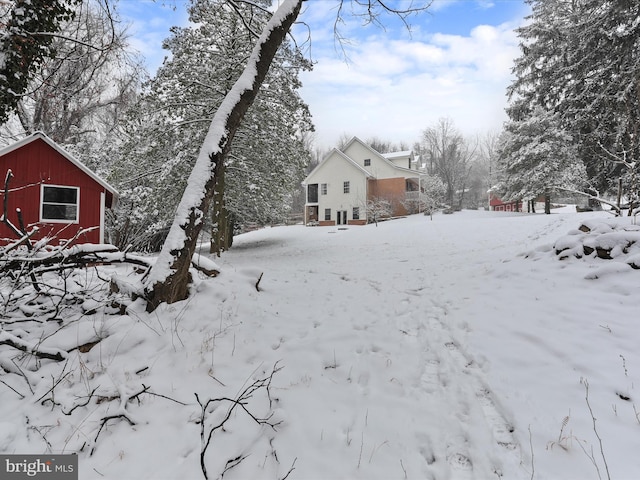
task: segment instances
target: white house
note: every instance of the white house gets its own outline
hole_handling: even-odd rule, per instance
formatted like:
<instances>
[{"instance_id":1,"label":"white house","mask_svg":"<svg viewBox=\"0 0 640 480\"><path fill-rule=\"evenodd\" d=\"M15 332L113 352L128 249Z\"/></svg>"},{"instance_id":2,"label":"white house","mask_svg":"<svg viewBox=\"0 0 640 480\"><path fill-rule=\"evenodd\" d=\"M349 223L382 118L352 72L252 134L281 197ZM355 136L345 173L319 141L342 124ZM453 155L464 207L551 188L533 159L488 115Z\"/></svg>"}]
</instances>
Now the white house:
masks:
<instances>
[{"instance_id":1,"label":"white house","mask_svg":"<svg viewBox=\"0 0 640 480\"><path fill-rule=\"evenodd\" d=\"M353 137L342 150L334 148L328 154L306 178L303 183L306 195L305 214L305 224L332 225L363 225L369 221L367 209L367 205L378 200L386 200L391 204L392 216L406 215L408 211L406 207L406 200L419 192L421 172L416 169L417 165L412 151L381 154L356 137Z\"/></svg>"}]
</instances>

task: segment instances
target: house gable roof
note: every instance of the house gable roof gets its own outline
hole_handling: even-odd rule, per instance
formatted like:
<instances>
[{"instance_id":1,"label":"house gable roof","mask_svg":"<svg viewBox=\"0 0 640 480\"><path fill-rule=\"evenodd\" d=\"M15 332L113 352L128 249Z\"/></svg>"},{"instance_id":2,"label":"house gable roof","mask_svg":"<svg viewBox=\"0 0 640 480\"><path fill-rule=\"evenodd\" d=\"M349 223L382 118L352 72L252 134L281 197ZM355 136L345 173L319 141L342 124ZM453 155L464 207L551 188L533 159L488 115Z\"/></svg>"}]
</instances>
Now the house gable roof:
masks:
<instances>
[{"instance_id":1,"label":"house gable roof","mask_svg":"<svg viewBox=\"0 0 640 480\"><path fill-rule=\"evenodd\" d=\"M334 147L314 169L310 172L302 183L306 185L313 182L308 181L317 174L331 159L338 158L346 162L358 170L367 177L372 177L373 175L364 168L357 164L356 162L341 151Z\"/></svg>"},{"instance_id":2,"label":"house gable roof","mask_svg":"<svg viewBox=\"0 0 640 480\"><path fill-rule=\"evenodd\" d=\"M408 178L423 175L423 173L418 171L399 166L358 138L354 136L345 146L342 150L334 147L311 172L307 176L301 184L306 185L316 183L313 179L325 166L328 163L334 159L340 159L356 169L368 178L377 178L377 176L351 157L345 152L356 143L370 153L372 158L381 163L388 169L398 173L397 177L403 177ZM406 155L412 154L412 151L406 152L396 152ZM384 176L380 178L391 178L396 176L392 175L391 177Z\"/></svg>"},{"instance_id":3,"label":"house gable roof","mask_svg":"<svg viewBox=\"0 0 640 480\"><path fill-rule=\"evenodd\" d=\"M43 140L47 144L97 183L107 190L116 198L119 196L117 190L93 172L81 162L42 132L38 131L0 150L0 158L7 154L20 148L39 139Z\"/></svg>"},{"instance_id":4,"label":"house gable roof","mask_svg":"<svg viewBox=\"0 0 640 480\"><path fill-rule=\"evenodd\" d=\"M398 166L393 162L384 154L378 152L366 143L364 142L355 135L345 146L341 151L345 152L350 149L354 143L357 143L364 148L373 154L371 155L376 157L382 162L388 166L400 172L404 175L410 174L415 176L416 175L420 175L418 171ZM407 155L411 154L411 150L406 152L395 152L387 155L396 155L397 153L401 153Z\"/></svg>"}]
</instances>

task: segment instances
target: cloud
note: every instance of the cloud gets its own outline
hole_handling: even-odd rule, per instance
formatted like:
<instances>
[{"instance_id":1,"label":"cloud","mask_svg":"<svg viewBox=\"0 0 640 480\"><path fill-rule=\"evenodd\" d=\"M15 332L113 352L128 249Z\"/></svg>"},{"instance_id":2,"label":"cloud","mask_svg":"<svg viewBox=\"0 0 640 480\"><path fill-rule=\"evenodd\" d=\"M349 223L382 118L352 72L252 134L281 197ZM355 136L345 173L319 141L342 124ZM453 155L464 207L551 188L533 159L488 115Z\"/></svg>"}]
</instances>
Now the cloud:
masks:
<instances>
[{"instance_id":1,"label":"cloud","mask_svg":"<svg viewBox=\"0 0 640 480\"><path fill-rule=\"evenodd\" d=\"M161 3L150 0L123 1L118 4L118 11L125 20L130 22L128 30L130 35L129 42L130 47L143 56L149 72L153 75L162 63L165 57L171 54L167 51L162 49L162 43L170 34L170 27L175 26L186 26L188 22L188 14L183 4L172 5L171 3Z\"/></svg>"},{"instance_id":2,"label":"cloud","mask_svg":"<svg viewBox=\"0 0 640 480\"><path fill-rule=\"evenodd\" d=\"M466 36L436 33L413 39L389 39L385 32L370 36L348 49L349 63L329 54L318 59L314 70L303 75L302 97L309 105L317 127L317 141L324 148L332 147L344 132L365 138L376 137L410 145L419 140L421 132L442 117L450 117L461 131L470 135L477 132L498 129L506 118L504 111L506 104L505 91L510 82L512 61L519 53L512 23L497 26L479 25Z\"/></svg>"}]
</instances>

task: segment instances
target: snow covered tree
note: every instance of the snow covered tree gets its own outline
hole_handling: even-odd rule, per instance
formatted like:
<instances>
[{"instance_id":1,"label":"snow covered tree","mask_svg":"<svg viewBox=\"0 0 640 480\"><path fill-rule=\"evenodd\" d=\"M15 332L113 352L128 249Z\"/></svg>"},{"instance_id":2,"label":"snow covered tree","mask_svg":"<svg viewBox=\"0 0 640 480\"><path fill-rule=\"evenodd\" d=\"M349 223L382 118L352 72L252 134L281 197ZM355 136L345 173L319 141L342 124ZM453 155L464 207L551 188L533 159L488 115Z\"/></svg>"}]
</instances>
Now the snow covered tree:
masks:
<instances>
[{"instance_id":1,"label":"snow covered tree","mask_svg":"<svg viewBox=\"0 0 640 480\"><path fill-rule=\"evenodd\" d=\"M518 30L521 41L522 55L517 59L514 67L515 79L508 91L511 102L508 113L512 121L520 121L531 115L536 106L557 114L561 128L571 135L589 176L589 185L592 190L604 192L617 188L618 178L622 175L630 179L638 174L640 149L640 79L637 73L640 69L640 58L637 53L640 46L640 3L631 1L576 0L527 0L533 9L528 24Z\"/></svg>"},{"instance_id":2,"label":"snow covered tree","mask_svg":"<svg viewBox=\"0 0 640 480\"><path fill-rule=\"evenodd\" d=\"M233 140L247 111L254 101L266 77L274 57L300 12L303 0L283 0L264 27L249 57L242 72L217 108L208 131L188 180L186 189L179 204L170 230L157 261L148 277L145 289L148 310L152 311L162 302L171 303L188 297L189 268L196 244L214 194L217 179L227 160ZM421 11L427 7L393 10L378 0L369 0L364 2L356 2L355 6L361 6L372 21L377 21L380 12L388 11L405 19L407 15ZM229 5L237 7L237 2L228 1Z\"/></svg>"},{"instance_id":3,"label":"snow covered tree","mask_svg":"<svg viewBox=\"0 0 640 480\"><path fill-rule=\"evenodd\" d=\"M546 112L540 107L536 107L532 115L521 121L512 121L507 123L498 150L498 161L499 181L496 189L504 200L511 201L536 198L544 194L545 201L545 213L550 214L551 195L560 191L581 187L586 178L584 164L578 159L576 150L572 137L560 128L557 116Z\"/></svg>"},{"instance_id":4,"label":"snow covered tree","mask_svg":"<svg viewBox=\"0 0 640 480\"><path fill-rule=\"evenodd\" d=\"M15 0L11 2L2 2L0 14L0 123L6 121L9 114L15 110L22 95L26 92L33 77L46 59L55 57L56 49L53 40L59 32L62 23L73 18L75 12L73 7L81 0Z\"/></svg>"},{"instance_id":5,"label":"snow covered tree","mask_svg":"<svg viewBox=\"0 0 640 480\"><path fill-rule=\"evenodd\" d=\"M433 219L433 213L439 209L444 201L446 193L446 188L440 178L434 175L422 175L421 173L419 182L420 186L416 198L409 198L403 202L403 206L411 213L423 213Z\"/></svg>"},{"instance_id":6,"label":"snow covered tree","mask_svg":"<svg viewBox=\"0 0 640 480\"><path fill-rule=\"evenodd\" d=\"M366 210L367 216L369 223L375 223L377 227L378 220L387 219L391 217L393 213L393 207L391 201L385 198L381 197L377 197L368 199L365 206Z\"/></svg>"},{"instance_id":7,"label":"snow covered tree","mask_svg":"<svg viewBox=\"0 0 640 480\"><path fill-rule=\"evenodd\" d=\"M125 130L128 136L119 155L118 165L110 178L120 188L124 198L120 231L123 240L132 240L123 229L132 228L152 236L168 227L198 153L198 148L206 133L206 127L243 68L241 60L250 56L254 41L251 32L243 32L243 20L259 30L266 23L268 3L262 2L264 10L252 5L238 4L236 10L223 3L207 0L193 0L189 9L192 26L174 29L164 45L172 54L150 83L137 108L133 110ZM247 110L245 122L238 129L235 142L223 167L218 173L211 211L211 249L217 253L230 247L235 224L279 222L288 215L291 203L290 199L298 189L310 156L304 136L313 129L308 108L298 94L300 71L309 67L309 63L298 54L287 41L283 43L277 54L253 105ZM138 169L144 163L144 172L134 175L131 168ZM132 168L130 161L133 156L140 163ZM148 239L137 238L138 246Z\"/></svg>"}]
</instances>

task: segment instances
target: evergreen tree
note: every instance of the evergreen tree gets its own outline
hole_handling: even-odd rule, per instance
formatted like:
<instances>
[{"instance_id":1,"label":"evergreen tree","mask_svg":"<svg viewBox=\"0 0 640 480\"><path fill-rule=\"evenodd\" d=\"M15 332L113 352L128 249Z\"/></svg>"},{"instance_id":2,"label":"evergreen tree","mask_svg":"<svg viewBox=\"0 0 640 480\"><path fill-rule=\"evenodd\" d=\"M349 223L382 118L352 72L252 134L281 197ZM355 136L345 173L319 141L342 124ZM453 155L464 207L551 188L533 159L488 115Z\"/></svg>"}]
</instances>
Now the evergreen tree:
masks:
<instances>
[{"instance_id":1,"label":"evergreen tree","mask_svg":"<svg viewBox=\"0 0 640 480\"><path fill-rule=\"evenodd\" d=\"M517 122L529 117L536 107L541 107L552 114L556 114L560 127L570 135L585 166L589 179L588 191L605 192L617 187L619 177L623 175L631 186L638 174L640 149L640 80L638 73L640 69L640 2L628 0L527 0L532 7L529 23L518 30L521 41L522 55L517 59L514 67L515 79L508 91L511 101L508 111L511 120ZM633 197L638 191L629 190L628 194Z\"/></svg>"},{"instance_id":2,"label":"evergreen tree","mask_svg":"<svg viewBox=\"0 0 640 480\"><path fill-rule=\"evenodd\" d=\"M520 121L507 122L498 150L498 161L499 181L497 189L503 199L509 201L534 199L543 195L545 199L545 213L550 213L551 196L562 190L580 188L586 176L583 163L578 160L573 140L558 124L557 115L548 114L542 107L536 107L530 116Z\"/></svg>"}]
</instances>

